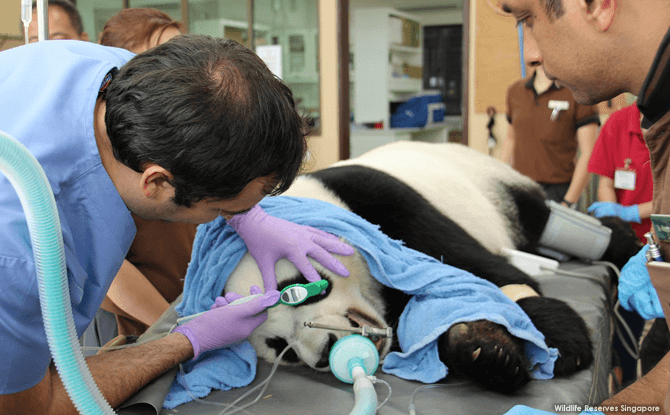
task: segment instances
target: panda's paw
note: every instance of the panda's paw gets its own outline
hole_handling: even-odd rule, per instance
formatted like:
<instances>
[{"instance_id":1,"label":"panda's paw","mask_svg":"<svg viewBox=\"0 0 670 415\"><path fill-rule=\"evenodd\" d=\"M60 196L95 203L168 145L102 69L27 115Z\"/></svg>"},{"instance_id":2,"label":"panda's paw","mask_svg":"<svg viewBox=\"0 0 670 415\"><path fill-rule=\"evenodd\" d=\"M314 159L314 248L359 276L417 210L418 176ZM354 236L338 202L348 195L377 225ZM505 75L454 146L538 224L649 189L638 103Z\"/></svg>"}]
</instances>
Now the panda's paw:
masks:
<instances>
[{"instance_id":1,"label":"panda's paw","mask_svg":"<svg viewBox=\"0 0 670 415\"><path fill-rule=\"evenodd\" d=\"M593 349L588 329L583 319L566 303L557 299L546 297L530 297L519 300L517 304L524 310L538 330L544 335L547 346L558 349L559 355L554 367L554 375L559 376L566 376L586 368L590 366L594 360Z\"/></svg>"},{"instance_id":2,"label":"panda's paw","mask_svg":"<svg viewBox=\"0 0 670 415\"><path fill-rule=\"evenodd\" d=\"M522 344L510 334L504 327L486 320L480 320L472 322L460 323L453 326L439 338L439 347L440 357L452 373L466 375L489 389L505 393L511 393L523 386L530 380L527 361Z\"/></svg>"}]
</instances>

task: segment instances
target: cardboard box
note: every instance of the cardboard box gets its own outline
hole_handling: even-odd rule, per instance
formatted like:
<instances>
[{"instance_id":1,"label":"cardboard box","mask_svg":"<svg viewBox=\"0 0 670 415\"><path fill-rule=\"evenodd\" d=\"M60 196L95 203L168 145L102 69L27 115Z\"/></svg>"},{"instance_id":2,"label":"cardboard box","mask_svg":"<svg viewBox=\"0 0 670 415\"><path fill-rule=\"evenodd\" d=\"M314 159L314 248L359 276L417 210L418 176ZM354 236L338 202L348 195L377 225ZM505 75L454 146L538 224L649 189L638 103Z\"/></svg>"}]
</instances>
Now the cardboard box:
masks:
<instances>
[{"instance_id":1,"label":"cardboard box","mask_svg":"<svg viewBox=\"0 0 670 415\"><path fill-rule=\"evenodd\" d=\"M406 64L403 67L403 71L408 77L418 79L422 79L422 67L420 66L414 66Z\"/></svg>"},{"instance_id":2,"label":"cardboard box","mask_svg":"<svg viewBox=\"0 0 670 415\"><path fill-rule=\"evenodd\" d=\"M420 45L420 23L406 19L402 19L402 44L406 46L419 47Z\"/></svg>"}]
</instances>

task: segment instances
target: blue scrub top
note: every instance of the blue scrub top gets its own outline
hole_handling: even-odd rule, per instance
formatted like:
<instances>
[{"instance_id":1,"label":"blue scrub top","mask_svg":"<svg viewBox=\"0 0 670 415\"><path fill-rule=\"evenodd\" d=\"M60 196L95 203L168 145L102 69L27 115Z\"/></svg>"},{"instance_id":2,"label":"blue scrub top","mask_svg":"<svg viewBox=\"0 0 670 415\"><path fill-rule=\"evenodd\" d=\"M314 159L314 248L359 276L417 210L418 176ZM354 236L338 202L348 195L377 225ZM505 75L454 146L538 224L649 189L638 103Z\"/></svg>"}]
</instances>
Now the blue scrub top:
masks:
<instances>
[{"instance_id":1,"label":"blue scrub top","mask_svg":"<svg viewBox=\"0 0 670 415\"><path fill-rule=\"evenodd\" d=\"M22 142L37 159L44 169L54 192L62 227L71 299L77 333L80 337L95 315L134 238L135 228L131 215L102 165L94 134L94 107L103 78L114 67L119 68L134 55L122 49L104 47L89 42L56 40L17 47L0 53L0 130ZM33 254L25 216L16 192L5 176L0 173L0 351L0 394L15 393L32 387L43 378L51 359L43 326Z\"/></svg>"}]
</instances>

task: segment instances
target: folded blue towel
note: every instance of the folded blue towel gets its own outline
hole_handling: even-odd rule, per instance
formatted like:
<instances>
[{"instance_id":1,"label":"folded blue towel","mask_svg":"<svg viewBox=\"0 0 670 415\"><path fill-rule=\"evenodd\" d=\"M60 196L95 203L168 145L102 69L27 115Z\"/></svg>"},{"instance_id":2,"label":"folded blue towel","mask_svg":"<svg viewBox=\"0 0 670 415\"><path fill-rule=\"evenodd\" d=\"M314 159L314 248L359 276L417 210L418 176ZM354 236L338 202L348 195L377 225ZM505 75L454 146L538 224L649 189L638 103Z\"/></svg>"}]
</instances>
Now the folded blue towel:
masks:
<instances>
[{"instance_id":1,"label":"folded blue towel","mask_svg":"<svg viewBox=\"0 0 670 415\"><path fill-rule=\"evenodd\" d=\"M523 310L502 293L495 285L467 272L439 262L384 235L377 225L373 225L351 212L314 199L281 196L265 198L260 204L267 213L299 224L311 226L343 237L361 252L370 269L372 276L385 285L413 295L401 317L397 334L402 351L388 354L381 370L400 377L430 383L436 382L447 375L447 367L439 360L437 338L455 323L486 319L502 325L514 336L527 340L526 353L533 367L532 376L538 379L549 379L553 377L553 367L558 354L557 350L546 346L543 335L537 330ZM194 242L192 258L186 277L182 302L176 307L179 315L188 315L207 310L222 291L228 278L246 251L244 243L224 219L220 218L210 223L200 226ZM256 357L246 341L235 347L204 353L198 360L185 363L185 376L180 374L173 384L164 404L167 409L192 400L182 385L186 382L193 396L204 397L214 388L225 390L253 381L256 368Z\"/></svg>"}]
</instances>

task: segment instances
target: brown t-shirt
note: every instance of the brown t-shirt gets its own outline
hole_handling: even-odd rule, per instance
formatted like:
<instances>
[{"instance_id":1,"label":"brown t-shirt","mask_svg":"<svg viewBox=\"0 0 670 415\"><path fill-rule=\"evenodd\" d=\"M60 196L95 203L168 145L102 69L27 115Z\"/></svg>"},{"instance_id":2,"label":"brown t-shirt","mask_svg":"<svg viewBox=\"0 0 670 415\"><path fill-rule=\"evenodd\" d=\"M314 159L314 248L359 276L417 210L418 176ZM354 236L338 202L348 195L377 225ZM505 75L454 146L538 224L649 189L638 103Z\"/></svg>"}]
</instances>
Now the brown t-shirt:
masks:
<instances>
[{"instance_id":1,"label":"brown t-shirt","mask_svg":"<svg viewBox=\"0 0 670 415\"><path fill-rule=\"evenodd\" d=\"M169 303L173 301L183 292L183 282L191 257L191 253L196 232L197 224L171 223L160 221L150 221L142 219L133 214L133 218L137 228L137 234L126 257L129 262L139 269Z\"/></svg>"},{"instance_id":2,"label":"brown t-shirt","mask_svg":"<svg viewBox=\"0 0 670 415\"><path fill-rule=\"evenodd\" d=\"M566 88L558 89L553 85L545 92L538 96L533 86L535 72L525 79L521 79L510 86L507 92L507 117L515 133L514 159L513 166L516 170L540 183L567 183L571 181L575 166L575 160L578 148L576 133L580 127L592 123L600 124L597 107L580 105L576 103L570 90ZM553 110L549 107L550 101L561 101L567 103L568 109L560 111L555 122L550 119Z\"/></svg>"}]
</instances>

